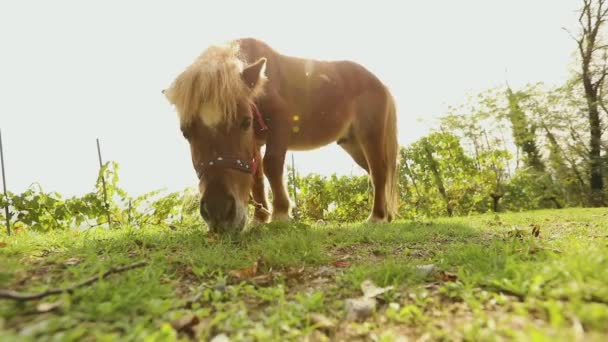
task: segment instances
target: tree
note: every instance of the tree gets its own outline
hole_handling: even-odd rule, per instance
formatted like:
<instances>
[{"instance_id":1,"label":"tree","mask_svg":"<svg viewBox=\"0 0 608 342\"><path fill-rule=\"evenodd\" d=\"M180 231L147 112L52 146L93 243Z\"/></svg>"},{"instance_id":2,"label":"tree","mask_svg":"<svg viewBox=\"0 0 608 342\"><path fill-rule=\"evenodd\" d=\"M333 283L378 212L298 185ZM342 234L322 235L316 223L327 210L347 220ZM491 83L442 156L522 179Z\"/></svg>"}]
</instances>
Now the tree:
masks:
<instances>
[{"instance_id":1,"label":"tree","mask_svg":"<svg viewBox=\"0 0 608 342\"><path fill-rule=\"evenodd\" d=\"M590 195L589 201L591 206L602 206L606 204L605 200L603 175L605 166L601 155L602 143L602 124L600 114L600 107L604 107L601 97L601 93L608 70L607 65L607 51L608 45L605 44L601 31L608 16L608 0L583 0L583 6L578 20L580 25L581 31L578 37L571 35L576 42L581 61L580 76L583 84L587 106L589 126L589 151Z\"/></svg>"}]
</instances>

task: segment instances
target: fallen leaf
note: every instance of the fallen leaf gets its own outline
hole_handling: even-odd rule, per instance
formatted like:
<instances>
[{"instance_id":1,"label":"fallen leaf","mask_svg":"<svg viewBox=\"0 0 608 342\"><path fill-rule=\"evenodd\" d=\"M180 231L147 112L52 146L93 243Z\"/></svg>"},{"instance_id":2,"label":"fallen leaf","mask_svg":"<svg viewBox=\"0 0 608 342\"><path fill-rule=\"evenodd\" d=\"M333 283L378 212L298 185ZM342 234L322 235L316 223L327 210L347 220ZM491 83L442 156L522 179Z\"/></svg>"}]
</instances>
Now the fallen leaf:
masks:
<instances>
[{"instance_id":1,"label":"fallen leaf","mask_svg":"<svg viewBox=\"0 0 608 342\"><path fill-rule=\"evenodd\" d=\"M240 279L249 279L255 277L257 274L260 259L258 259L251 265L245 268L237 270L230 271L229 274L234 277Z\"/></svg>"},{"instance_id":2,"label":"fallen leaf","mask_svg":"<svg viewBox=\"0 0 608 342\"><path fill-rule=\"evenodd\" d=\"M3 248L7 246L7 243L3 241L0 241L0 248Z\"/></svg>"},{"instance_id":3,"label":"fallen leaf","mask_svg":"<svg viewBox=\"0 0 608 342\"><path fill-rule=\"evenodd\" d=\"M311 313L309 316L311 322L320 330L322 330L326 332L330 332L335 329L336 326L334 322L323 314L315 313Z\"/></svg>"},{"instance_id":4,"label":"fallen leaf","mask_svg":"<svg viewBox=\"0 0 608 342\"><path fill-rule=\"evenodd\" d=\"M269 273L261 275L250 278L251 281L257 285L263 286L272 284L274 280L275 275L272 273Z\"/></svg>"},{"instance_id":5,"label":"fallen leaf","mask_svg":"<svg viewBox=\"0 0 608 342\"><path fill-rule=\"evenodd\" d=\"M186 334L192 338L194 338L195 334L194 328L200 321L196 315L192 314L188 314L178 319L174 320L170 323L173 328L178 332Z\"/></svg>"},{"instance_id":6,"label":"fallen leaf","mask_svg":"<svg viewBox=\"0 0 608 342\"><path fill-rule=\"evenodd\" d=\"M537 224L531 224L532 230L532 235L535 237L539 237L540 235L540 226Z\"/></svg>"},{"instance_id":7,"label":"fallen leaf","mask_svg":"<svg viewBox=\"0 0 608 342\"><path fill-rule=\"evenodd\" d=\"M336 267L343 268L349 267L350 265L350 263L344 260L338 260L333 262L332 261L332 265Z\"/></svg>"},{"instance_id":8,"label":"fallen leaf","mask_svg":"<svg viewBox=\"0 0 608 342\"><path fill-rule=\"evenodd\" d=\"M457 274L445 271L440 271L439 274L439 279L444 282L454 282L458 280Z\"/></svg>"},{"instance_id":9,"label":"fallen leaf","mask_svg":"<svg viewBox=\"0 0 608 342\"><path fill-rule=\"evenodd\" d=\"M391 286L385 287L386 288L377 287L371 280L367 279L367 280L363 281L361 285L361 289L365 298L375 298L380 295L385 293L393 289L395 287Z\"/></svg>"},{"instance_id":10,"label":"fallen leaf","mask_svg":"<svg viewBox=\"0 0 608 342\"><path fill-rule=\"evenodd\" d=\"M38 304L36 307L36 311L39 313L45 313L50 312L57 309L61 307L62 303L62 301L60 300L52 303L47 303L43 302Z\"/></svg>"},{"instance_id":11,"label":"fallen leaf","mask_svg":"<svg viewBox=\"0 0 608 342\"><path fill-rule=\"evenodd\" d=\"M360 298L345 299L345 309L347 313L347 319L350 320L360 321L365 319L369 317L374 311L376 307L376 302L375 298L360 297Z\"/></svg>"},{"instance_id":12,"label":"fallen leaf","mask_svg":"<svg viewBox=\"0 0 608 342\"><path fill-rule=\"evenodd\" d=\"M63 264L63 265L68 266L73 266L78 264L82 261L78 258L74 258L76 257L66 260Z\"/></svg>"}]
</instances>

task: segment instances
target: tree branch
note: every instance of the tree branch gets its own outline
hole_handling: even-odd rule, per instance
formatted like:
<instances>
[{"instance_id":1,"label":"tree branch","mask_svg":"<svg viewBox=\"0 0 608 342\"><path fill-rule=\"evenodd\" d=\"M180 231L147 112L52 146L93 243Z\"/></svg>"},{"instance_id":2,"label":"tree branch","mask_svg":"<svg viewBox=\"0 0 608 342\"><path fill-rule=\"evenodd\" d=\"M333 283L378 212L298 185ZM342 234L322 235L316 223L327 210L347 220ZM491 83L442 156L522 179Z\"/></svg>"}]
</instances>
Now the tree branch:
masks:
<instances>
[{"instance_id":1,"label":"tree branch","mask_svg":"<svg viewBox=\"0 0 608 342\"><path fill-rule=\"evenodd\" d=\"M10 290L0 290L0 298L9 299L19 301L27 301L40 299L49 296L59 294L66 292L72 292L76 289L82 287L93 284L99 280L103 279L112 274L119 273L147 265L146 261L140 261L129 265L117 268L111 268L100 276L98 275L87 279L79 283L69 286L65 288L53 289L38 293L31 294L27 293L21 293Z\"/></svg>"}]
</instances>

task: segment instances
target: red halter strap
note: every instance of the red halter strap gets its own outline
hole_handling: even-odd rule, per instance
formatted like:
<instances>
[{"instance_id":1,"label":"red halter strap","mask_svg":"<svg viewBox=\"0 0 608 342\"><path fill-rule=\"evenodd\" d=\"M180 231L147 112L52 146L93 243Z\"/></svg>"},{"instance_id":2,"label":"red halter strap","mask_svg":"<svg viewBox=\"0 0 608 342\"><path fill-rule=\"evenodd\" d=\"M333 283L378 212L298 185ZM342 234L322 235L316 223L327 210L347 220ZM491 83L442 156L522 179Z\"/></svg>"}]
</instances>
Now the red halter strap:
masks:
<instances>
[{"instance_id":1,"label":"red halter strap","mask_svg":"<svg viewBox=\"0 0 608 342\"><path fill-rule=\"evenodd\" d=\"M251 105L252 112L254 117L256 118L258 123L260 127L260 131L263 131L268 130L268 127L265 122L263 118L263 117L255 104L255 103L252 102Z\"/></svg>"},{"instance_id":2,"label":"red halter strap","mask_svg":"<svg viewBox=\"0 0 608 342\"><path fill-rule=\"evenodd\" d=\"M200 165L200 171L197 169L197 175L200 180L202 173L206 169L211 167L228 168L247 173L254 174L256 173L258 165L258 161L256 158L255 147L253 153L253 157L249 160L244 159L219 156L214 159L203 162ZM269 129L255 103L251 104L252 113L259 125L259 131L265 131Z\"/></svg>"}]
</instances>

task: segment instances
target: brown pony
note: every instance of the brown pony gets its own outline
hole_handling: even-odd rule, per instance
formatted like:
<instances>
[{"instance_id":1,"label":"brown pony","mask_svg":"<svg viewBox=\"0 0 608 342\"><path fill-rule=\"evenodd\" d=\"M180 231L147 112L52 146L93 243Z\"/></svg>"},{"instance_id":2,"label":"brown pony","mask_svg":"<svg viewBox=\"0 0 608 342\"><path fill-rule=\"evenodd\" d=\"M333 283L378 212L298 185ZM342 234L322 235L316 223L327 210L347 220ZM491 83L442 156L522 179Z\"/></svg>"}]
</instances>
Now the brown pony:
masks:
<instances>
[{"instance_id":1,"label":"brown pony","mask_svg":"<svg viewBox=\"0 0 608 342\"><path fill-rule=\"evenodd\" d=\"M264 183L264 174L268 179L273 195L272 220L286 220L290 218L290 203L283 177L286 150L312 150L336 141L371 177L374 191L373 207L368 222L386 222L392 220L397 210L397 178L396 174L398 150L395 101L386 86L363 66L350 61L319 61L282 55L263 42L252 38L247 38L209 47L163 91L169 102L177 108L182 133L189 143L193 165L199 178L199 188L201 195L200 214L213 232L239 232L247 223L247 210L251 197L256 205L254 217L258 222L268 222L270 214ZM261 147L265 145L265 152L262 158Z\"/></svg>"}]
</instances>

